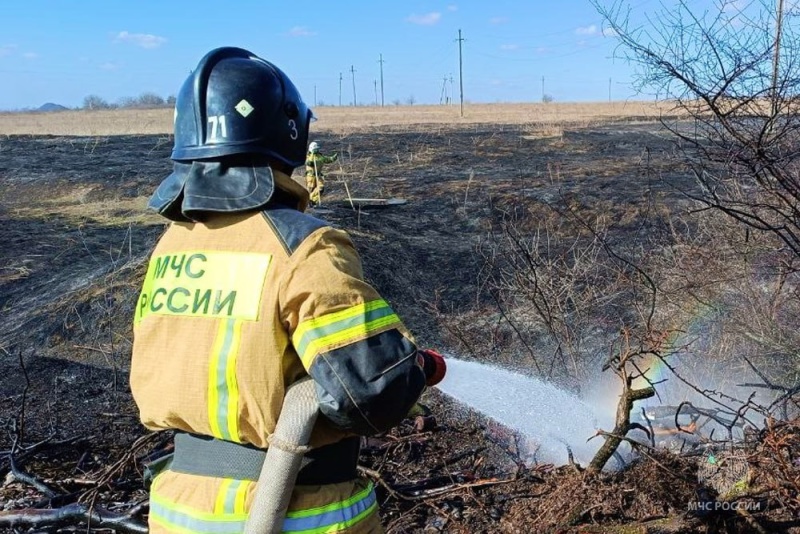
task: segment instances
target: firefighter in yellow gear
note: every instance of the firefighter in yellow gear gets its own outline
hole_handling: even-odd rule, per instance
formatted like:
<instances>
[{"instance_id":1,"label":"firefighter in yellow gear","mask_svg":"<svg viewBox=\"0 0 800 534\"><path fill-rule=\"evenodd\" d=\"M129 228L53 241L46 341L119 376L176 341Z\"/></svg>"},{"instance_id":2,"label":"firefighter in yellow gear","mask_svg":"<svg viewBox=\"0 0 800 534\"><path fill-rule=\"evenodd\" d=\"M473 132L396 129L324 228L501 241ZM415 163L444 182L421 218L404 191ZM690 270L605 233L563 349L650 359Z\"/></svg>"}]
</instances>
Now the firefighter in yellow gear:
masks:
<instances>
[{"instance_id":1,"label":"firefighter in yellow gear","mask_svg":"<svg viewBox=\"0 0 800 534\"><path fill-rule=\"evenodd\" d=\"M305 166L306 187L309 193L311 205L315 206L321 204L322 194L324 193L325 183L324 165L338 161L338 154L335 153L329 157L324 155L320 152L321 146L316 140L309 144L308 151L306 155Z\"/></svg>"},{"instance_id":2,"label":"firefighter in yellow gear","mask_svg":"<svg viewBox=\"0 0 800 534\"><path fill-rule=\"evenodd\" d=\"M180 89L176 103L173 170L152 195L149 206L171 222L152 252L134 315L134 337L130 382L142 423L153 431L175 431L174 453L155 476L150 487L149 532L154 533L241 533L253 502L259 474L288 387L309 375L314 382L320 412L281 529L288 533L382 532L373 484L356 473L361 437L385 431L400 422L427 386L441 379L444 367L437 354L419 349L391 305L364 280L360 258L347 234L305 213L308 192L290 176L303 163L311 113L289 78L276 66L244 49L225 47L207 53Z\"/></svg>"}]
</instances>

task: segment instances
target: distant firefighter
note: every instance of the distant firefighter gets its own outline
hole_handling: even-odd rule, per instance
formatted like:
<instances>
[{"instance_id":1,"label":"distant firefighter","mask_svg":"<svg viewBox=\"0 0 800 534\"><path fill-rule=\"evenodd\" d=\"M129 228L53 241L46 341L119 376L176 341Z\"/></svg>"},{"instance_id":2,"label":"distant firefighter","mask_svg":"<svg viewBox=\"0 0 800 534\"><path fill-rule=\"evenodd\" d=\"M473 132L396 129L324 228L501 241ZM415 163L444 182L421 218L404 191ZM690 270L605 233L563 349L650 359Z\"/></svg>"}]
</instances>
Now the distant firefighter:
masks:
<instances>
[{"instance_id":1,"label":"distant firefighter","mask_svg":"<svg viewBox=\"0 0 800 534\"><path fill-rule=\"evenodd\" d=\"M323 155L320 151L320 144L314 140L309 145L305 163L306 173L306 184L312 206L317 206L321 204L321 200L324 189L324 174L323 169L325 164L332 163L338 160L338 154L335 153L330 156Z\"/></svg>"}]
</instances>

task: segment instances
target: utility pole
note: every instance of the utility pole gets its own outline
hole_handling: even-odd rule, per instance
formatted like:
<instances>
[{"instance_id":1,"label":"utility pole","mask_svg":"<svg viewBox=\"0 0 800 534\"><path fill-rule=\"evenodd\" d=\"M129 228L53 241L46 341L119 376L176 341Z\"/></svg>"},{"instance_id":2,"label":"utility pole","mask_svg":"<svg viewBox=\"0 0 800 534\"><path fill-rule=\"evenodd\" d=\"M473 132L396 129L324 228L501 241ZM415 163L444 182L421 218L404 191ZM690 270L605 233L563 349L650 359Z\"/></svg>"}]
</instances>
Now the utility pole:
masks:
<instances>
[{"instance_id":1,"label":"utility pole","mask_svg":"<svg viewBox=\"0 0 800 534\"><path fill-rule=\"evenodd\" d=\"M351 65L351 70L350 68L352 78L353 96L353 106L357 106L356 90L355 81L355 70L353 65Z\"/></svg>"},{"instance_id":2,"label":"utility pole","mask_svg":"<svg viewBox=\"0 0 800 534\"><path fill-rule=\"evenodd\" d=\"M314 98L313 103L314 101L314 106L318 105L317 104L317 86L318 85L314 84Z\"/></svg>"},{"instance_id":3,"label":"utility pole","mask_svg":"<svg viewBox=\"0 0 800 534\"><path fill-rule=\"evenodd\" d=\"M542 91L542 102L546 101L545 100L545 78L543 75L541 79Z\"/></svg>"},{"instance_id":4,"label":"utility pole","mask_svg":"<svg viewBox=\"0 0 800 534\"><path fill-rule=\"evenodd\" d=\"M342 84L343 76L341 72L340 71L339 82L339 105L341 108L342 104Z\"/></svg>"},{"instance_id":5,"label":"utility pole","mask_svg":"<svg viewBox=\"0 0 800 534\"><path fill-rule=\"evenodd\" d=\"M778 99L777 89L778 81L779 65L780 45L782 33L782 25L784 0L777 0L777 18L776 25L775 48L773 62L772 85L771 92L772 114L774 117L777 113Z\"/></svg>"},{"instance_id":6,"label":"utility pole","mask_svg":"<svg viewBox=\"0 0 800 534\"><path fill-rule=\"evenodd\" d=\"M463 107L463 71L462 48L462 43L464 40L461 34L461 28L458 31L459 58L459 71L460 93L460 116L463 117L464 116Z\"/></svg>"},{"instance_id":7,"label":"utility pole","mask_svg":"<svg viewBox=\"0 0 800 534\"><path fill-rule=\"evenodd\" d=\"M444 79L442 89L440 96L440 105L443 104L447 104L448 101L447 96L446 83L447 85L447 78L445 75Z\"/></svg>"},{"instance_id":8,"label":"utility pole","mask_svg":"<svg viewBox=\"0 0 800 534\"><path fill-rule=\"evenodd\" d=\"M612 78L609 78L608 91L608 99L610 103L612 100Z\"/></svg>"},{"instance_id":9,"label":"utility pole","mask_svg":"<svg viewBox=\"0 0 800 534\"><path fill-rule=\"evenodd\" d=\"M383 66L384 60L382 59L382 55L381 53L379 57L380 71L380 81L381 99L380 103L381 107L384 107L384 85L383 70Z\"/></svg>"},{"instance_id":10,"label":"utility pole","mask_svg":"<svg viewBox=\"0 0 800 534\"><path fill-rule=\"evenodd\" d=\"M377 107L378 103L378 99L377 86L377 80L374 80L375 96L375 104Z\"/></svg>"}]
</instances>

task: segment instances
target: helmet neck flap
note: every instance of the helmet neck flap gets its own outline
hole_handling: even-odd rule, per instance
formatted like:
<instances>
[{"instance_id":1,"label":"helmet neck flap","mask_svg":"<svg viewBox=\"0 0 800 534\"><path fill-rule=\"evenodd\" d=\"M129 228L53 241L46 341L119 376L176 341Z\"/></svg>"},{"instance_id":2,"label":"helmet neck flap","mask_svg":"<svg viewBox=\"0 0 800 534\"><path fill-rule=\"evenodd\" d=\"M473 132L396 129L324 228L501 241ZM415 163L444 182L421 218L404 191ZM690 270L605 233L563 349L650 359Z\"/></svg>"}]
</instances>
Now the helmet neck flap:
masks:
<instances>
[{"instance_id":1,"label":"helmet neck flap","mask_svg":"<svg viewBox=\"0 0 800 534\"><path fill-rule=\"evenodd\" d=\"M159 185L147 206L172 221L203 221L209 213L231 213L264 209L269 203L280 203L304 212L308 203L308 191L287 174L273 169L261 158L237 157L218 160L187 162L175 162L173 172Z\"/></svg>"}]
</instances>

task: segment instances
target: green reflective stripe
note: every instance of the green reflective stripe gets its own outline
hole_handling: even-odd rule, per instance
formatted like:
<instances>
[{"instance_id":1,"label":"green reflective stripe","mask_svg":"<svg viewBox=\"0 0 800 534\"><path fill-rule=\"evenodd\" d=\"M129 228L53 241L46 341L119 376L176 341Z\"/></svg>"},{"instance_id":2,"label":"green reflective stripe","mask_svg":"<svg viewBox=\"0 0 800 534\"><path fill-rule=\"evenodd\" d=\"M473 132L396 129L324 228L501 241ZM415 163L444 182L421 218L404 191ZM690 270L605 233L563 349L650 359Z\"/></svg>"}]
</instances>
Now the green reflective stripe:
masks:
<instances>
[{"instance_id":1,"label":"green reflective stripe","mask_svg":"<svg viewBox=\"0 0 800 534\"><path fill-rule=\"evenodd\" d=\"M247 514L216 514L204 512L185 506L170 502L151 493L149 519L172 531L184 534L239 534L244 530Z\"/></svg>"},{"instance_id":2,"label":"green reflective stripe","mask_svg":"<svg viewBox=\"0 0 800 534\"><path fill-rule=\"evenodd\" d=\"M341 346L351 342L363 339L379 331L385 330L392 326L401 325L400 319L384 300L377 300L357 305L347 309L310 320L300 324L293 335L293 343L306 368L310 368L315 356L323 351L327 347L335 345Z\"/></svg>"},{"instance_id":3,"label":"green reflective stripe","mask_svg":"<svg viewBox=\"0 0 800 534\"><path fill-rule=\"evenodd\" d=\"M235 319L229 319L221 323L211 356L209 368L208 393L208 407L210 428L213 436L227 441L240 442L238 427L238 383L236 377L236 363L241 335L242 321Z\"/></svg>"},{"instance_id":4,"label":"green reflective stripe","mask_svg":"<svg viewBox=\"0 0 800 534\"><path fill-rule=\"evenodd\" d=\"M369 302L361 303L339 311L330 313L301 322L297 327L293 335L293 343L296 345L300 343L307 332L335 322L367 313L378 309L390 307L383 299L377 299Z\"/></svg>"},{"instance_id":5,"label":"green reflective stripe","mask_svg":"<svg viewBox=\"0 0 800 534\"><path fill-rule=\"evenodd\" d=\"M352 496L344 500L313 508L291 511L287 512L286 517L289 518L299 518L317 515L333 510L347 507L368 497L370 493L374 490L374 485L370 482L366 488Z\"/></svg>"},{"instance_id":6,"label":"green reflective stripe","mask_svg":"<svg viewBox=\"0 0 800 534\"><path fill-rule=\"evenodd\" d=\"M183 534L240 534L244 529L248 514L243 512L229 513L228 510L236 510L236 494L242 495L241 488L246 487L247 482L228 479L220 489L220 496L225 495L224 513L211 513L198 510L191 507L174 503L158 495L154 490L151 494L149 520L171 531ZM338 532L355 525L377 511L378 505L373 484L370 483L367 488L347 499L315 508L293 511L287 514L281 531L288 534L325 534Z\"/></svg>"},{"instance_id":7,"label":"green reflective stripe","mask_svg":"<svg viewBox=\"0 0 800 534\"><path fill-rule=\"evenodd\" d=\"M378 505L377 501L373 501L368 507L357 515L349 519L344 520L340 522L309 529L301 530L285 530L286 524L284 522L284 528L280 531L285 534L334 534L356 525L367 517L376 512Z\"/></svg>"},{"instance_id":8,"label":"green reflective stripe","mask_svg":"<svg viewBox=\"0 0 800 534\"><path fill-rule=\"evenodd\" d=\"M313 340L301 354L301 359L308 370L312 364L315 357L319 354L334 346L343 346L353 342L362 340L374 334L384 331L393 326L398 326L401 324L399 319L393 312L391 315L371 321L356 325L341 331L319 339Z\"/></svg>"},{"instance_id":9,"label":"green reflective stripe","mask_svg":"<svg viewBox=\"0 0 800 534\"><path fill-rule=\"evenodd\" d=\"M374 488L371 483L366 489L347 499L321 507L290 512L286 515L281 532L295 534L320 534L335 533L355 525L376 511L378 506Z\"/></svg>"}]
</instances>

